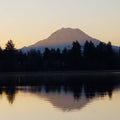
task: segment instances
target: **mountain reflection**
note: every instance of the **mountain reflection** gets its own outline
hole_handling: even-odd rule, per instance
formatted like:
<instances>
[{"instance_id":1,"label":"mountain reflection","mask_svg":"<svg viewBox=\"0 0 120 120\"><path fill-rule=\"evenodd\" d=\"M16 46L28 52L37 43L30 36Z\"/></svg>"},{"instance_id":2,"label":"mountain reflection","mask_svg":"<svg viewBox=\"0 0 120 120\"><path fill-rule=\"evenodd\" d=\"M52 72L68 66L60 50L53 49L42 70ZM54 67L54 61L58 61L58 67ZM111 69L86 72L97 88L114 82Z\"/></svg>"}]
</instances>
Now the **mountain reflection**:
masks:
<instances>
[{"instance_id":1,"label":"mountain reflection","mask_svg":"<svg viewBox=\"0 0 120 120\"><path fill-rule=\"evenodd\" d=\"M59 76L49 77L45 76L43 77L37 76L30 77L24 76L0 77L0 92L1 96L4 92L5 93L10 104L13 104L18 92L29 93L33 94L48 101L54 106L57 108L61 108L59 109L66 111L77 109L80 109L85 106L92 100L97 98L100 97L108 96L111 100L112 98L112 94L115 89L119 89L120 81L119 82L120 77L118 76L109 76L105 75L107 76L92 76L90 77L86 76L82 77L78 76Z\"/></svg>"}]
</instances>

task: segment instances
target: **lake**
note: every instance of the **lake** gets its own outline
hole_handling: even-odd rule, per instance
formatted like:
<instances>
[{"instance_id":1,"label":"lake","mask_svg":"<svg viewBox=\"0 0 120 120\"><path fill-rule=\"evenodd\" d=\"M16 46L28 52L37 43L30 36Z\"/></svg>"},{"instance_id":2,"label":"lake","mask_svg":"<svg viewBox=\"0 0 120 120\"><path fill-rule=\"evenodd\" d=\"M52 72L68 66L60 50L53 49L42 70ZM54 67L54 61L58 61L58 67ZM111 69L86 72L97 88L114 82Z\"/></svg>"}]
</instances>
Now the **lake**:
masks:
<instances>
[{"instance_id":1,"label":"lake","mask_svg":"<svg viewBox=\"0 0 120 120\"><path fill-rule=\"evenodd\" d=\"M84 73L70 74L72 73L62 74L58 73L52 74L40 74L38 73L34 74L28 73L30 74L23 74L15 73L17 74L6 73L0 75L0 120L120 120L120 72L105 73L107 72L93 74L93 72L88 74Z\"/></svg>"}]
</instances>

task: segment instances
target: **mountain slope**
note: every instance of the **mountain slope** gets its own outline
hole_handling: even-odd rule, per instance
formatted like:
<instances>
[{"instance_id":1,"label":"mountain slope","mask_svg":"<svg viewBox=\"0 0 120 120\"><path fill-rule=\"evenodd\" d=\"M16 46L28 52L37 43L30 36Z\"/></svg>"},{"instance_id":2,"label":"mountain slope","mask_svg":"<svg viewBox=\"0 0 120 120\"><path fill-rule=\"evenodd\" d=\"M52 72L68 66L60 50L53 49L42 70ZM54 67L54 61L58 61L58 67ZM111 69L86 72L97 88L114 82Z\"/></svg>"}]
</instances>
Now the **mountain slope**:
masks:
<instances>
[{"instance_id":1,"label":"mountain slope","mask_svg":"<svg viewBox=\"0 0 120 120\"><path fill-rule=\"evenodd\" d=\"M41 49L47 47L51 48L55 48L60 47L58 48L70 47L72 43L72 42L77 40L82 45L84 44L86 40L91 41L95 44L98 44L99 42L100 41L89 36L85 33L78 29L67 28L63 28L61 29L60 29L55 32L49 37L47 39L41 40L30 46L22 48L24 49L22 50L37 49Z\"/></svg>"}]
</instances>

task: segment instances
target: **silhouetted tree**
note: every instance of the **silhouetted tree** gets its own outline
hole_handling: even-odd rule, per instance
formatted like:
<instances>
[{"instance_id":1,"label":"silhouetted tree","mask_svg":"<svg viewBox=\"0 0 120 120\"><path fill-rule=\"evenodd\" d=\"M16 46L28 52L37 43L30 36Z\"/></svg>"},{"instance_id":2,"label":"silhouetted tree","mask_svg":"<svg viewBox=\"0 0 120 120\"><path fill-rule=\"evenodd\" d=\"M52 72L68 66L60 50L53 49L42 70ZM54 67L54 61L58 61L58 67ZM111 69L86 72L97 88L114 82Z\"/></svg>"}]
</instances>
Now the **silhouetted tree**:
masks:
<instances>
[{"instance_id":1,"label":"silhouetted tree","mask_svg":"<svg viewBox=\"0 0 120 120\"><path fill-rule=\"evenodd\" d=\"M112 48L111 42L108 42L107 45L107 56L106 54L107 58L106 59L108 67L111 68L113 68L113 66L115 62L115 56L114 52Z\"/></svg>"},{"instance_id":2,"label":"silhouetted tree","mask_svg":"<svg viewBox=\"0 0 120 120\"><path fill-rule=\"evenodd\" d=\"M96 49L94 44L90 41L91 42L86 41L84 47L84 53L83 53L85 58L89 60L93 60L96 54Z\"/></svg>"},{"instance_id":3,"label":"silhouetted tree","mask_svg":"<svg viewBox=\"0 0 120 120\"><path fill-rule=\"evenodd\" d=\"M27 54L27 66L28 72L30 70L34 71L38 70L37 71L42 69L42 55L40 51L39 50L35 51L37 50L30 50Z\"/></svg>"},{"instance_id":4,"label":"silhouetted tree","mask_svg":"<svg viewBox=\"0 0 120 120\"><path fill-rule=\"evenodd\" d=\"M71 57L70 55L71 59L70 58L71 62L72 68L74 68L74 67L78 69L80 67L81 57L81 46L78 41L76 41L72 43L72 49L70 50L71 52Z\"/></svg>"},{"instance_id":5,"label":"silhouetted tree","mask_svg":"<svg viewBox=\"0 0 120 120\"><path fill-rule=\"evenodd\" d=\"M12 40L9 40L6 44L4 52L5 58L5 63L4 61L5 65L5 69L8 71L14 71L14 70L16 66L16 61L17 63L16 59L17 49L16 51L15 46Z\"/></svg>"},{"instance_id":6,"label":"silhouetted tree","mask_svg":"<svg viewBox=\"0 0 120 120\"><path fill-rule=\"evenodd\" d=\"M15 46L12 40L9 40L6 44L5 51L15 51L15 49L16 51Z\"/></svg>"},{"instance_id":7,"label":"silhouetted tree","mask_svg":"<svg viewBox=\"0 0 120 120\"><path fill-rule=\"evenodd\" d=\"M48 70L49 67L51 63L50 64L51 55L51 51L47 48L45 48L45 50L43 54L43 61L44 61L43 65L45 70Z\"/></svg>"},{"instance_id":8,"label":"silhouetted tree","mask_svg":"<svg viewBox=\"0 0 120 120\"><path fill-rule=\"evenodd\" d=\"M45 50L42 54L40 50L30 50L27 52L22 52L21 50L17 50L15 47L15 45L12 40L9 40L6 45L4 51L0 46L0 71L32 71L51 70L71 70L90 69L120 69L120 57L112 48L112 46L110 42L109 42L106 44L102 42L101 41L98 45L94 45L94 43L90 41L86 41L83 47L83 50L81 50L81 46L78 41L74 41L71 48L65 48L61 51L59 48L55 49L53 49L45 48Z\"/></svg>"},{"instance_id":9,"label":"silhouetted tree","mask_svg":"<svg viewBox=\"0 0 120 120\"><path fill-rule=\"evenodd\" d=\"M24 53L20 50L19 50L16 55L17 62L16 69L18 71L27 71L27 58L28 58L26 53Z\"/></svg>"},{"instance_id":10,"label":"silhouetted tree","mask_svg":"<svg viewBox=\"0 0 120 120\"><path fill-rule=\"evenodd\" d=\"M4 54L2 48L0 46L0 71L2 71L4 66Z\"/></svg>"},{"instance_id":11,"label":"silhouetted tree","mask_svg":"<svg viewBox=\"0 0 120 120\"><path fill-rule=\"evenodd\" d=\"M63 70L67 69L69 62L68 63L69 59L68 49L66 48L64 48L62 52L62 56L61 54L62 58L62 68Z\"/></svg>"},{"instance_id":12,"label":"silhouetted tree","mask_svg":"<svg viewBox=\"0 0 120 120\"><path fill-rule=\"evenodd\" d=\"M96 48L94 44L92 43L94 42L89 41L91 42L86 41L83 48L83 54L84 60L85 68L96 68Z\"/></svg>"},{"instance_id":13,"label":"silhouetted tree","mask_svg":"<svg viewBox=\"0 0 120 120\"><path fill-rule=\"evenodd\" d=\"M57 48L55 55L55 59L53 60L57 62L55 64L56 68L57 69L59 69L57 70L61 69L62 65L62 57L61 52L59 48Z\"/></svg>"}]
</instances>

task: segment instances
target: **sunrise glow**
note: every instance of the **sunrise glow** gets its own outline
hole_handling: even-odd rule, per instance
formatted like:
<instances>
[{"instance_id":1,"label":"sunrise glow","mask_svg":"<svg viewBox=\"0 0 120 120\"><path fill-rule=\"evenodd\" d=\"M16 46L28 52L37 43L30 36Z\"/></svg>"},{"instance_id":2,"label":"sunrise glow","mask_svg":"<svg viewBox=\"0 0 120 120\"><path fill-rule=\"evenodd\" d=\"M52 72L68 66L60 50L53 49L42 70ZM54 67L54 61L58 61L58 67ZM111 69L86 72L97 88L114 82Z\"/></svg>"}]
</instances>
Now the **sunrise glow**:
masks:
<instances>
[{"instance_id":1,"label":"sunrise glow","mask_svg":"<svg viewBox=\"0 0 120 120\"><path fill-rule=\"evenodd\" d=\"M0 46L5 47L5 43L10 39L12 39L16 45L17 48L20 48L24 46L28 46L40 40L42 40L48 37L52 33L58 29L65 27L78 28L85 32L89 35L95 38L106 42L110 41L115 45L119 45L120 43L120 13L119 15L120 7L120 1L118 0L74 0L76 1L70 0L61 1L59 0L25 0L27 1L21 0L1 0L0 3Z\"/></svg>"}]
</instances>

